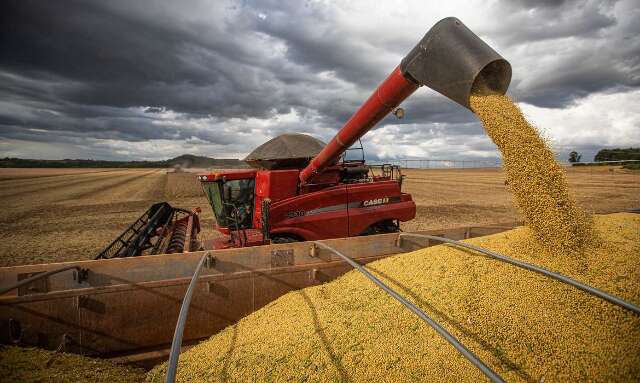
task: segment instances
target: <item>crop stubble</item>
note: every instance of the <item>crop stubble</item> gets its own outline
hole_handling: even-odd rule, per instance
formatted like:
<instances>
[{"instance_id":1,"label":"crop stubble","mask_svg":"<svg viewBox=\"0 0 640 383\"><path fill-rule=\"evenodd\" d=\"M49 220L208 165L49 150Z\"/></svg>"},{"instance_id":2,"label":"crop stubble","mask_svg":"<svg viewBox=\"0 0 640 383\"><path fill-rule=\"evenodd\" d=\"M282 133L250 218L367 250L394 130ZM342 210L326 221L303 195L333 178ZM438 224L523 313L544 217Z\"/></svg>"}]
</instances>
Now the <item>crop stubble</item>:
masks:
<instances>
[{"instance_id":1,"label":"crop stubble","mask_svg":"<svg viewBox=\"0 0 640 383\"><path fill-rule=\"evenodd\" d=\"M210 238L217 235L213 229L214 217L194 173L170 173L145 169L127 170L120 169L103 172L83 172L76 170L66 173L58 169L30 169L38 172L25 172L35 178L18 177L23 170L0 169L0 197L3 207L0 211L0 266L90 259L119 234L154 202L166 199L175 206L185 208L202 207L202 238ZM418 207L417 219L403 224L403 229L407 231L490 224L518 220L519 215L504 184L504 173L499 169L433 169L429 170L407 169L403 190L411 194ZM604 213L640 206L640 173L604 167L567 169L568 181L580 204L591 212ZM1 180L4 174L11 180ZM119 198L110 198L113 193Z\"/></svg>"},{"instance_id":2,"label":"crop stubble","mask_svg":"<svg viewBox=\"0 0 640 383\"><path fill-rule=\"evenodd\" d=\"M29 179L15 179L0 181L0 196L5 204L0 214L0 266L12 265L91 259L145 211L153 203L166 200L175 206L189 208L199 206L203 208L202 221L204 229L203 237L212 235L213 218L200 191L195 175L191 173L168 173L163 169L146 169L142 170L120 170L108 172L74 172L63 174L56 170L49 177L41 170L36 177Z\"/></svg>"}]
</instances>

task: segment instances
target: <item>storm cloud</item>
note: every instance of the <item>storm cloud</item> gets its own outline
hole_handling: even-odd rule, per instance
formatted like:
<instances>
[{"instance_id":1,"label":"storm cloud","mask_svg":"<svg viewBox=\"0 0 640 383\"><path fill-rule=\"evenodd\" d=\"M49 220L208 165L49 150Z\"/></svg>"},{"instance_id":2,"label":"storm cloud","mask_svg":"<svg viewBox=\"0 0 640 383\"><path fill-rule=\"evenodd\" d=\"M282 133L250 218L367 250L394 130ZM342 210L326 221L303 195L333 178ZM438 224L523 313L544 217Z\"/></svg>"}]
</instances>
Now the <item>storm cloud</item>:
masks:
<instances>
[{"instance_id":1,"label":"storm cloud","mask_svg":"<svg viewBox=\"0 0 640 383\"><path fill-rule=\"evenodd\" d=\"M457 16L512 63L514 74L510 92L536 124L550 136L560 154L575 149L591 153L601 145L640 145L640 112L636 111L640 95L640 8L636 1L529 1L467 2L425 5L420 1L372 6L370 2L339 3L262 1L190 1L182 2L132 1L64 1L58 2L10 0L0 4L0 155L43 158L163 159L187 152L218 157L240 157L274 135L294 131L306 133L328 140L433 24L445 16ZM389 116L362 140L371 159L414 157L449 158L495 158L497 153L472 113L429 89L422 89L404 103L408 117L401 121Z\"/></svg>"}]
</instances>

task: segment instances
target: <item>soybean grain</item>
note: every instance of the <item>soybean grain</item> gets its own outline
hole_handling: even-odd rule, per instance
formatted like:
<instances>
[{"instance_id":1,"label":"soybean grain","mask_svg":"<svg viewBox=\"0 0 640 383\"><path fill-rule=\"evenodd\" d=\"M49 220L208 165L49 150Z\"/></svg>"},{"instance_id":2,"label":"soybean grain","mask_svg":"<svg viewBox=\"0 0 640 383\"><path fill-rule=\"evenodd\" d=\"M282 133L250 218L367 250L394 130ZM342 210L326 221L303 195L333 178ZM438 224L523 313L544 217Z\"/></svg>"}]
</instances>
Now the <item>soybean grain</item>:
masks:
<instances>
[{"instance_id":1,"label":"soybean grain","mask_svg":"<svg viewBox=\"0 0 640 383\"><path fill-rule=\"evenodd\" d=\"M0 382L67 382L71 383L80 382L104 382L123 383L144 381L145 371L134 367L118 365L109 361L85 357L79 355L59 352L60 353L34 348L25 348L14 346L0 346Z\"/></svg>"},{"instance_id":2,"label":"soybean grain","mask_svg":"<svg viewBox=\"0 0 640 383\"><path fill-rule=\"evenodd\" d=\"M508 96L498 95L473 95L470 99L471 108L481 120L485 130L501 152L508 186L513 195L517 208L524 218L526 225L531 227L537 239L548 248L563 251L565 255L575 251L579 251L597 240L593 235L591 218L575 202L569 192L567 182L562 168L555 159L554 154L534 126L528 122L518 107Z\"/></svg>"},{"instance_id":3,"label":"soybean grain","mask_svg":"<svg viewBox=\"0 0 640 383\"><path fill-rule=\"evenodd\" d=\"M640 317L567 285L495 260L444 245L440 245L383 259L366 265L374 274L434 318L507 381L631 381L640 379ZM353 271L332 282L289 293L180 355L178 382L271 381L355 382L388 381L477 382L486 378L432 329L357 272ZM524 227L491 236L471 239L466 242L559 272L635 303L640 302L640 216L626 213L595 217L595 229L602 242L585 250L583 258L554 256L536 240L531 229ZM147 382L162 382L167 368L165 363L148 372Z\"/></svg>"}]
</instances>

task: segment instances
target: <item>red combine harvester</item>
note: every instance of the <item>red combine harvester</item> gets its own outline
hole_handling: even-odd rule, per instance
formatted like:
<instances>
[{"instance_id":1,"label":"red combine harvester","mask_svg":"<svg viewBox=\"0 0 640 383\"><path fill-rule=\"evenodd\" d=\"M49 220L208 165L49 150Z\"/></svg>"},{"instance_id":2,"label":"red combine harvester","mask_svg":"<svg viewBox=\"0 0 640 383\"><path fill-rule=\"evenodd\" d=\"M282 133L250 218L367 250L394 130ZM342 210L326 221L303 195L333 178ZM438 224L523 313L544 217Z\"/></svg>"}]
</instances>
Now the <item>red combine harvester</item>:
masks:
<instances>
[{"instance_id":1,"label":"red combine harvester","mask_svg":"<svg viewBox=\"0 0 640 383\"><path fill-rule=\"evenodd\" d=\"M217 229L224 235L204 246L215 249L334 238L395 232L399 230L399 223L415 218L416 207L410 195L401 191L403 176L398 167L389 165L379 167L377 174L374 168L366 165L364 160L345 161L344 153L367 132L392 111L400 118L404 112L397 106L421 86L426 85L469 109L469 97L472 92L505 94L511 78L510 64L456 18L447 18L436 24L410 52L346 123L326 146L314 138L300 134L279 136L257 148L245 159L254 169L213 172L198 175L217 220Z\"/></svg>"}]
</instances>

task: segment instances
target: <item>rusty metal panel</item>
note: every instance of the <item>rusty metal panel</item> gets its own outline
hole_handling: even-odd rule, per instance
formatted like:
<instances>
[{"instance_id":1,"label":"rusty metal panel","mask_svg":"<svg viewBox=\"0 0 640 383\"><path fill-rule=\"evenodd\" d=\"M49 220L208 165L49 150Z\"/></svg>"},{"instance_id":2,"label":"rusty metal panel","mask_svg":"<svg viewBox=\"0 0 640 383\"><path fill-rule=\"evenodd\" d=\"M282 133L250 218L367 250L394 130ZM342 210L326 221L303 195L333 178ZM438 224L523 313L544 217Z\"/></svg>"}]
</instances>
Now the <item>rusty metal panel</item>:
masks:
<instances>
[{"instance_id":1,"label":"rusty metal panel","mask_svg":"<svg viewBox=\"0 0 640 383\"><path fill-rule=\"evenodd\" d=\"M103 353L110 353L165 345L171 342L181 303L188 284L184 283L178 285L150 287L140 287L136 289L87 295L84 299L90 299L94 308L102 308L97 310L86 307L81 307L80 316L83 344L90 349ZM185 329L184 340L198 339L212 335L246 315L252 311L252 278L248 275L242 278L216 281L201 281L198 285L191 303L187 324ZM211 289L211 285L215 286L213 293ZM227 292L220 295L220 291Z\"/></svg>"},{"instance_id":2,"label":"rusty metal panel","mask_svg":"<svg viewBox=\"0 0 640 383\"><path fill-rule=\"evenodd\" d=\"M53 270L64 266L75 265L88 270L87 279L81 283L76 280L72 271L67 271L50 276L46 282L46 289L53 291L69 290L137 283L151 281L187 278L191 276L203 252L195 252L184 254L170 254L166 255L70 262L53 264L18 266L0 268L0 289L16 283L21 275ZM247 248L218 250L210 252L216 259L216 268L203 270L203 275L211 275L249 270L265 269L287 265L301 265L318 262L309 255L310 243L299 243L280 244ZM355 237L323 241L352 258L394 254L402 250L395 246L396 233L363 237ZM444 234L451 239L460 239L464 237L464 229L450 229L442 232L431 231L421 232L428 234ZM471 236L475 236L481 229L473 227ZM6 295L18 295L15 291ZM339 260L334 255L331 259ZM500 231L505 229L494 229Z\"/></svg>"},{"instance_id":3,"label":"rusty metal panel","mask_svg":"<svg viewBox=\"0 0 640 383\"><path fill-rule=\"evenodd\" d=\"M49 278L41 278L27 285L18 288L17 293L20 296L45 293L49 292L50 290ZM17 281L21 281L35 276L42 272L34 272L32 273L21 273L17 275Z\"/></svg>"},{"instance_id":4,"label":"rusty metal panel","mask_svg":"<svg viewBox=\"0 0 640 383\"><path fill-rule=\"evenodd\" d=\"M46 283L49 291L73 290L122 284L133 284L149 281L166 280L190 277L204 252L194 252L185 254L172 254L153 256L70 262L51 264L19 266L0 268L0 289L16 283L20 275L49 271L68 265L75 265L88 270L87 279L81 283L74 279L72 271L66 271L49 277ZM203 270L203 275L212 275L250 270L265 269L287 265L300 265L318 262L308 255L309 243L300 243L280 244L247 248L218 250L210 252L216 259L216 269ZM398 249L394 247L395 233L377 236L339 239L325 241L330 245L338 248L346 254L355 258L366 256L398 253ZM6 295L18 295L15 291Z\"/></svg>"},{"instance_id":5,"label":"rusty metal panel","mask_svg":"<svg viewBox=\"0 0 640 383\"><path fill-rule=\"evenodd\" d=\"M0 297L0 334L2 342L10 342L6 335L10 333L9 319L21 325L24 342L47 348L56 348L65 333L74 341L67 349L73 352L107 354L162 348L170 343L182 300L193 271L203 252L104 260L71 262L47 265L36 265L0 268L0 288L8 286L29 274L47 271L74 264L89 270L87 282L77 283L71 271L53 275L27 295L20 296L14 291ZM216 258L213 266L203 270L193 298L184 336L185 343L208 337L290 291L327 282L352 269L347 264L332 255L311 257L310 251L312 244L303 242L238 249L232 249L210 252ZM420 242L413 243L408 237L402 241L402 249L396 246L396 234L381 235L328 240L324 242L360 262L366 262L425 246ZM434 235L441 234L453 239L496 233L512 227L503 225L483 228L467 228L421 232Z\"/></svg>"},{"instance_id":6,"label":"rusty metal panel","mask_svg":"<svg viewBox=\"0 0 640 383\"><path fill-rule=\"evenodd\" d=\"M294 249L276 249L271 251L271 267L275 267L294 266Z\"/></svg>"},{"instance_id":7,"label":"rusty metal panel","mask_svg":"<svg viewBox=\"0 0 640 383\"><path fill-rule=\"evenodd\" d=\"M17 340L29 344L48 349L54 349L59 346L65 333L72 340L66 348L67 351L81 353L91 352L81 347L81 332L78 320L77 297L69 298L54 299L10 305L0 305L0 331L2 343L12 343ZM9 339L9 321L13 321L15 325L20 329L13 334L19 339Z\"/></svg>"}]
</instances>

